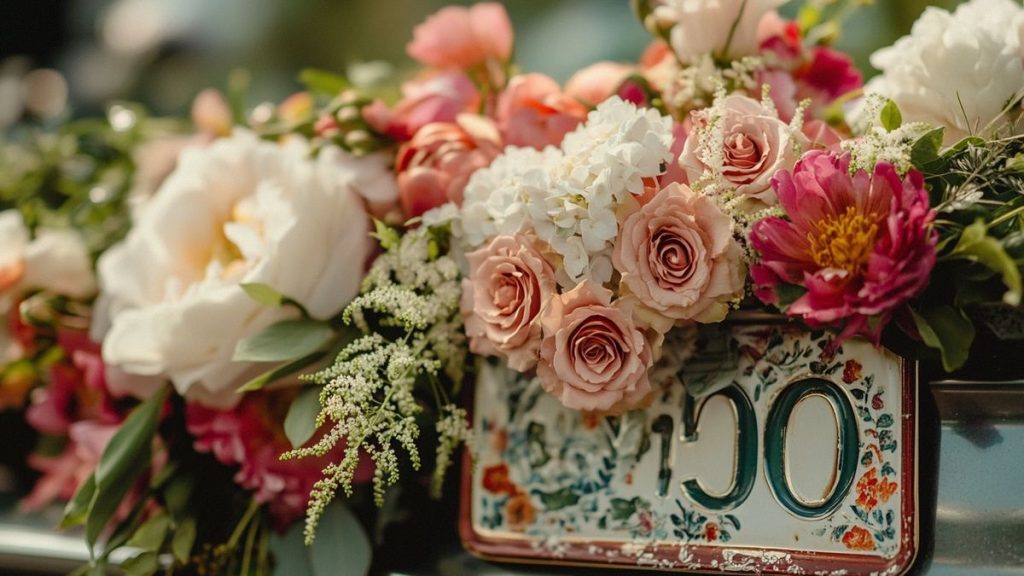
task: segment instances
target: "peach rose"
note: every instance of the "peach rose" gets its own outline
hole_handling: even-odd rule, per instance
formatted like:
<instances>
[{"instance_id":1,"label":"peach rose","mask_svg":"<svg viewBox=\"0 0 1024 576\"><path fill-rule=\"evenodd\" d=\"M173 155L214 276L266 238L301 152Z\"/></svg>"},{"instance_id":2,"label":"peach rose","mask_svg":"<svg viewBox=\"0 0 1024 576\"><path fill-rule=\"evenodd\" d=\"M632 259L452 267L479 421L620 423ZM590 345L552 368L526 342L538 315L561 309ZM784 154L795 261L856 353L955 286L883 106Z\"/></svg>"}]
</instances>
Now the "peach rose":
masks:
<instances>
[{"instance_id":1,"label":"peach rose","mask_svg":"<svg viewBox=\"0 0 1024 576\"><path fill-rule=\"evenodd\" d=\"M739 94L733 94L726 97L724 103L724 117L720 120L723 133L721 154L723 161L721 176L736 188L736 194L772 205L778 202L771 185L771 179L779 170L792 168L799 157L799 150L808 144L806 137L799 133L793 133L789 126L755 100ZM710 111L704 110L692 114L694 128L683 149L679 162L687 174L689 182L694 183L707 169L705 151L700 149L700 134L708 129Z\"/></svg>"},{"instance_id":2,"label":"peach rose","mask_svg":"<svg viewBox=\"0 0 1024 576\"><path fill-rule=\"evenodd\" d=\"M552 268L526 237L518 236L498 236L489 245L467 255L470 268L469 276L463 280L463 296L461 306L471 351L476 354L504 356L512 369L522 372L533 368L536 363L541 340L541 327L537 319L543 307L557 292Z\"/></svg>"},{"instance_id":3,"label":"peach rose","mask_svg":"<svg viewBox=\"0 0 1024 576\"><path fill-rule=\"evenodd\" d=\"M398 150L395 169L397 174L400 202L407 218L418 216L431 209L449 202L461 203L463 190L473 172L488 165L501 152L500 138L493 124L487 119L469 115L460 115L454 123L434 123L426 125Z\"/></svg>"},{"instance_id":4,"label":"peach rose","mask_svg":"<svg viewBox=\"0 0 1024 576\"><path fill-rule=\"evenodd\" d=\"M579 123L585 119L588 111L586 106L564 92L556 81L542 74L526 74L513 77L504 91L499 97L496 114L499 127L504 135L506 144L517 146L528 146L541 149L549 145L559 146L565 134L576 128Z\"/></svg>"},{"instance_id":5,"label":"peach rose","mask_svg":"<svg viewBox=\"0 0 1024 576\"><path fill-rule=\"evenodd\" d=\"M465 69L492 60L504 62L510 58L513 45L513 30L507 13L501 4L490 2L473 5L469 8L454 6L443 8L414 29L413 39L407 46L406 50L409 56L426 65L441 68L452 67Z\"/></svg>"},{"instance_id":6,"label":"peach rose","mask_svg":"<svg viewBox=\"0 0 1024 576\"><path fill-rule=\"evenodd\" d=\"M745 275L742 262L742 250L732 235L732 219L721 211L710 198L693 192L688 186L676 183L664 188L648 203L627 217L622 226L613 253L613 264L619 272L628 299L637 301L644 309L636 311L648 320L657 331L664 333L671 327L671 320L693 319L702 322L715 322L723 319L728 309L728 302L742 295Z\"/></svg>"},{"instance_id":7,"label":"peach rose","mask_svg":"<svg viewBox=\"0 0 1024 576\"><path fill-rule=\"evenodd\" d=\"M635 67L626 64L608 61L601 61L580 70L573 75L566 83L565 92L568 96L594 106L615 94L620 85L635 71Z\"/></svg>"},{"instance_id":8,"label":"peach rose","mask_svg":"<svg viewBox=\"0 0 1024 576\"><path fill-rule=\"evenodd\" d=\"M545 390L559 399L564 406L578 410L620 413L640 406L651 397L652 390L646 373L653 363L651 349L644 334L634 323L629 314L618 305L612 305L612 291L585 279L572 290L553 299L541 316L544 337L541 347L541 359L537 367L537 375Z\"/></svg>"}]
</instances>

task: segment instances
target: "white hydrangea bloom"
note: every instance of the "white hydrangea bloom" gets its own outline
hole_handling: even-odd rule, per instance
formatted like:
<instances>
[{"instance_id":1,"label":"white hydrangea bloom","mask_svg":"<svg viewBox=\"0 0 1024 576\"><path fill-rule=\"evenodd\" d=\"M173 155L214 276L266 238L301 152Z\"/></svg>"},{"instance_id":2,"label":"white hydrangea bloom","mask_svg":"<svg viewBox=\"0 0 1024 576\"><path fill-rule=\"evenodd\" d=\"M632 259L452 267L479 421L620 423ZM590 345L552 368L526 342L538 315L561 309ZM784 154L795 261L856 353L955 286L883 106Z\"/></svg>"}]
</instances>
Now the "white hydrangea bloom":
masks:
<instances>
[{"instance_id":1,"label":"white hydrangea bloom","mask_svg":"<svg viewBox=\"0 0 1024 576\"><path fill-rule=\"evenodd\" d=\"M561 152L557 148L549 147L541 151L530 148L509 147L486 168L476 171L468 182L463 194L462 218L460 234L464 242L470 247L479 247L489 238L499 235L511 235L521 231L527 219L526 204L532 190L544 190L548 188L550 168L561 158Z\"/></svg>"},{"instance_id":2,"label":"white hydrangea bloom","mask_svg":"<svg viewBox=\"0 0 1024 576\"><path fill-rule=\"evenodd\" d=\"M644 180L661 174L672 157L672 120L651 109L641 109L616 97L606 101L588 115L587 121L564 139L562 145L563 158L552 168L548 189L534 189L530 192L529 213L536 234L564 259L559 280L562 285L574 285L586 278L604 284L612 278L610 251L618 230L616 209L633 195L644 194Z\"/></svg>"},{"instance_id":3,"label":"white hydrangea bloom","mask_svg":"<svg viewBox=\"0 0 1024 576\"><path fill-rule=\"evenodd\" d=\"M590 113L586 122L564 138L560 149L550 148L541 151L525 148L508 147L489 167L475 172L464 191L461 230L462 241L471 248L478 247L494 236L531 231L562 259L561 266L557 266L559 284L570 287L586 278L604 284L612 277L611 249L618 231L617 209L633 196L644 194L644 180L661 174L672 157L672 120L651 109L641 109L614 96Z\"/></svg>"},{"instance_id":4,"label":"white hydrangea bloom","mask_svg":"<svg viewBox=\"0 0 1024 576\"><path fill-rule=\"evenodd\" d=\"M976 133L998 118L1008 103L1020 97L1024 91L1024 10L1018 0L973 0L962 5L952 14L940 8L929 7L913 26L911 34L898 40L893 46L881 49L872 55L871 63L883 73L867 85L866 92L877 92L895 101L907 121L919 121L946 128L946 142L951 143L971 133Z\"/></svg>"}]
</instances>

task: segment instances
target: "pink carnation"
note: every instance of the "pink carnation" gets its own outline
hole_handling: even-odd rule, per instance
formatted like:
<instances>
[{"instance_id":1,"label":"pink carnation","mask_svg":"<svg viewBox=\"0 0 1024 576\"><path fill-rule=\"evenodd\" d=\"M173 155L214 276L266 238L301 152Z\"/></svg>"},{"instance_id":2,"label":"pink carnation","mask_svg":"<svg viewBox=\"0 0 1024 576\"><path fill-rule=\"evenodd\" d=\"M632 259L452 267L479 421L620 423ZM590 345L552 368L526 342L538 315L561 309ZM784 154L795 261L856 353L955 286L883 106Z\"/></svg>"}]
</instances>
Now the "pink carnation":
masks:
<instances>
[{"instance_id":1,"label":"pink carnation","mask_svg":"<svg viewBox=\"0 0 1024 576\"><path fill-rule=\"evenodd\" d=\"M195 438L194 447L198 452L211 454L222 464L239 467L233 478L239 486L252 491L258 502L267 504L276 527L281 531L304 514L309 494L314 484L321 476L321 470L331 462L340 460L341 454L335 451L322 457L282 461L279 456L293 447L284 434L282 426L289 403L287 397L292 391L249 393L234 409L219 411L196 404L188 404L186 414L186 427ZM364 464L357 469L355 481L360 484L372 478L372 469Z\"/></svg>"},{"instance_id":2,"label":"pink carnation","mask_svg":"<svg viewBox=\"0 0 1024 576\"><path fill-rule=\"evenodd\" d=\"M506 62L510 58L513 45L513 30L507 13L501 4L491 2L477 4L468 8L455 6L443 8L415 28L413 40L408 44L406 50L409 56L426 65L441 68L451 67L464 69L491 61Z\"/></svg>"},{"instance_id":3,"label":"pink carnation","mask_svg":"<svg viewBox=\"0 0 1024 576\"><path fill-rule=\"evenodd\" d=\"M760 300L785 307L787 314L801 317L812 326L843 326L843 337L861 333L876 341L893 312L924 289L936 260L937 233L930 227L936 213L931 210L921 174L913 170L902 180L892 165L878 162L872 175L861 169L850 176L848 154L840 155L817 150L807 153L791 172L779 172L772 184L789 219L769 216L753 225L751 244L760 253L761 261L750 270ZM800 286L807 291L790 304L781 300L780 289L783 285Z\"/></svg>"}]
</instances>

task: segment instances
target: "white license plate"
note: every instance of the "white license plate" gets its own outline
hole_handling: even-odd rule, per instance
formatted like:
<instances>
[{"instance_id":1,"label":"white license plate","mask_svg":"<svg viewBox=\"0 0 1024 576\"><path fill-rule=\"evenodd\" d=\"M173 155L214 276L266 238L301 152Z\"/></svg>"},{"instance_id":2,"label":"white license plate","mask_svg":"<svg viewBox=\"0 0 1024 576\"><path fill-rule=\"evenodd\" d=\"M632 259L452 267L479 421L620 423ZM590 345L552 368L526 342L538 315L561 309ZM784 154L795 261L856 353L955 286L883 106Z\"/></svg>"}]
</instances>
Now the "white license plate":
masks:
<instances>
[{"instance_id":1,"label":"white license plate","mask_svg":"<svg viewBox=\"0 0 1024 576\"><path fill-rule=\"evenodd\" d=\"M465 469L461 530L465 547L481 557L500 560L709 572L749 571L768 574L871 573L900 574L909 568L918 550L917 483L916 370L913 364L860 340L846 341L832 358L823 352L828 336L783 325L736 325L699 344L684 379L700 385L731 383L713 395L693 400L680 385L670 385L650 408L614 418L596 418L563 408L532 379L488 363L481 371L475 391L473 419L478 435L474 464Z\"/></svg>"}]
</instances>

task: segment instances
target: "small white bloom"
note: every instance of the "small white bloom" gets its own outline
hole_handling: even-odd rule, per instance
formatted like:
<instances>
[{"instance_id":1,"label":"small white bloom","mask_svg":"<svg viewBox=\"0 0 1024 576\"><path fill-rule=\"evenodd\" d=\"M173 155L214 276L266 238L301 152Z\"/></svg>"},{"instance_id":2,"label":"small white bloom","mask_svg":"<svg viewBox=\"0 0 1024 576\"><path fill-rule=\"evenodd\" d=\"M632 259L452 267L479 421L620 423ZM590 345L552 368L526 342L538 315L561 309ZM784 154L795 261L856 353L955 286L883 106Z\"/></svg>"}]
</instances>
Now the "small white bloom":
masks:
<instances>
[{"instance_id":1,"label":"small white bloom","mask_svg":"<svg viewBox=\"0 0 1024 576\"><path fill-rule=\"evenodd\" d=\"M913 26L911 34L898 40L893 46L881 49L872 55L871 64L883 73L866 85L865 92L877 92L895 101L905 120L924 122L946 128L946 143L952 143L971 133L978 133L999 117L1006 107L1024 94L1024 7L1012 0L973 0L962 5L953 13L930 6ZM1014 119L1012 112L1004 117L1004 121Z\"/></svg>"},{"instance_id":2,"label":"small white bloom","mask_svg":"<svg viewBox=\"0 0 1024 576\"><path fill-rule=\"evenodd\" d=\"M33 240L20 214L15 210L0 211L0 309L5 310L11 306L14 300L28 290L39 289L56 294L77 298L87 297L95 291L95 283L88 252L80 236L72 230L40 229Z\"/></svg>"},{"instance_id":3,"label":"small white bloom","mask_svg":"<svg viewBox=\"0 0 1024 576\"><path fill-rule=\"evenodd\" d=\"M103 360L129 375L169 377L181 393L212 405L229 405L238 399L235 390L254 367L230 361L237 342L286 317L291 311L260 306L243 292L241 283L263 283L304 304L313 317L324 318L337 313L357 292L370 245L367 213L351 185L355 177L327 157L311 160L305 145L294 141L286 147L263 141L243 130L235 130L232 135L202 148L186 148L177 167L142 211L126 239L106 252L98 263L103 301L97 310L106 310L110 318L96 318L97 326L110 322L103 341Z\"/></svg>"}]
</instances>

